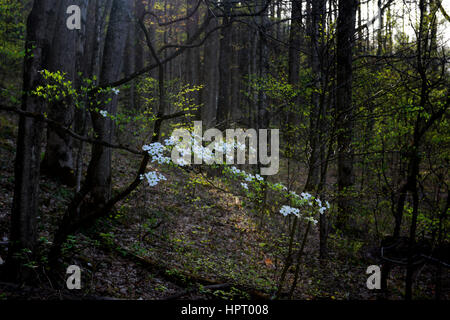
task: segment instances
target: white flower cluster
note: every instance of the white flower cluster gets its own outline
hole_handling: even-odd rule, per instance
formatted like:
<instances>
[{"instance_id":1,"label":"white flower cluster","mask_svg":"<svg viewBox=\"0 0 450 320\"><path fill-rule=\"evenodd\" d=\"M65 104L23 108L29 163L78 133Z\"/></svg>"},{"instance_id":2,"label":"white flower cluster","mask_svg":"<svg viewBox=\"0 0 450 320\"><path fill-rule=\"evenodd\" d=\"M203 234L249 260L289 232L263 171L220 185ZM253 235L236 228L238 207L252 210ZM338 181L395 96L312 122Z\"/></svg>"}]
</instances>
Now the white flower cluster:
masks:
<instances>
[{"instance_id":1,"label":"white flower cluster","mask_svg":"<svg viewBox=\"0 0 450 320\"><path fill-rule=\"evenodd\" d=\"M300 210L297 208L295 208L285 205L280 209L280 213L285 216L289 216L287 215L292 214L298 217L300 217Z\"/></svg>"},{"instance_id":2,"label":"white flower cluster","mask_svg":"<svg viewBox=\"0 0 450 320\"><path fill-rule=\"evenodd\" d=\"M301 193L301 197L294 192L292 190L289 194L293 197L301 200L307 202L309 206L313 206L314 204L313 200L318 204L319 208L318 210L320 214L322 214L328 209L330 209L330 205L328 201L325 201L325 207L322 202L319 198L314 198L311 194L307 192L303 192Z\"/></svg>"},{"instance_id":3,"label":"white flower cluster","mask_svg":"<svg viewBox=\"0 0 450 320\"><path fill-rule=\"evenodd\" d=\"M234 166L230 167L229 170L230 170L232 174L236 175L240 175L242 171L237 168Z\"/></svg>"},{"instance_id":4,"label":"white flower cluster","mask_svg":"<svg viewBox=\"0 0 450 320\"><path fill-rule=\"evenodd\" d=\"M221 153L223 155L225 155L227 164L234 161L234 150L245 151L246 147L245 143L242 143L238 141L227 142L226 139L220 139L213 142L209 145L205 147L201 142L203 139L201 136L193 132L192 131L190 142L191 140L192 153L201 158L207 163L212 163L216 160L215 157L215 153ZM250 146L250 152L256 152L256 150ZM215 152L213 154L213 149Z\"/></svg>"},{"instance_id":5,"label":"white flower cluster","mask_svg":"<svg viewBox=\"0 0 450 320\"><path fill-rule=\"evenodd\" d=\"M192 147L192 152L200 158L207 163L212 163L214 159L214 155L212 151L212 150L209 149L197 144L194 144ZM190 152L188 149L187 152Z\"/></svg>"},{"instance_id":6,"label":"white flower cluster","mask_svg":"<svg viewBox=\"0 0 450 320\"><path fill-rule=\"evenodd\" d=\"M102 110L99 112L103 117L107 117L108 116L108 112L106 110Z\"/></svg>"},{"instance_id":7,"label":"white flower cluster","mask_svg":"<svg viewBox=\"0 0 450 320\"><path fill-rule=\"evenodd\" d=\"M145 177L150 187L156 186L159 182L163 180L167 180L166 177L161 174L157 172L149 172L145 174L140 176L140 177L142 181Z\"/></svg>"},{"instance_id":8,"label":"white flower cluster","mask_svg":"<svg viewBox=\"0 0 450 320\"><path fill-rule=\"evenodd\" d=\"M168 146L173 146L175 143L176 142L174 138L172 136L168 139L165 139L164 142L165 145Z\"/></svg>"},{"instance_id":9,"label":"white flower cluster","mask_svg":"<svg viewBox=\"0 0 450 320\"><path fill-rule=\"evenodd\" d=\"M319 198L314 198L310 193L306 192L302 192L300 197L296 192L290 190L289 194L290 196L299 200L303 203L307 203L310 207L314 205L314 201L318 204L319 208L318 210L320 214L324 214L325 211L331 207L328 201L325 201L326 205L327 206L323 206L322 202ZM248 173L233 166L228 169L230 173L237 177L243 177L246 183L242 182L241 185L244 189L248 190L248 182L259 181L265 180L259 174L253 175ZM286 216L293 214L300 218L300 211L299 209L284 205L280 210L280 213ZM288 191L288 188L281 183L277 183L272 186L277 190ZM312 223L316 224L318 221L311 217L305 217L305 220L309 221Z\"/></svg>"},{"instance_id":10,"label":"white flower cluster","mask_svg":"<svg viewBox=\"0 0 450 320\"><path fill-rule=\"evenodd\" d=\"M149 145L145 145L141 148L145 151L151 156L158 155L162 154L164 152L165 148L161 143L157 142L156 142Z\"/></svg>"},{"instance_id":11,"label":"white flower cluster","mask_svg":"<svg viewBox=\"0 0 450 320\"><path fill-rule=\"evenodd\" d=\"M318 210L320 214L324 214L325 211L331 207L328 201L325 201L325 206L319 198L314 198L310 193L306 192L302 192L300 197L294 192L290 190L289 195L301 201L299 203L306 203L310 206L313 206L315 201L319 208ZM284 206L280 209L280 213L285 216L290 214L294 214L296 216L300 218L299 209L288 206ZM319 222L312 216L304 216L303 219L313 224L317 224Z\"/></svg>"},{"instance_id":12,"label":"white flower cluster","mask_svg":"<svg viewBox=\"0 0 450 320\"><path fill-rule=\"evenodd\" d=\"M157 162L160 164L167 164L171 162L171 158L163 156L166 146L173 146L177 142L172 138L164 140L165 146L158 142L143 146L142 149L148 153L151 157L153 162ZM183 148L179 143L174 148L183 156L192 152L207 161L212 160L214 155L210 149L196 143L192 143L192 151L188 148ZM302 204L307 203L312 207L315 201L319 207L318 211L322 215L330 206L329 202L325 200L325 207L320 199L313 197L309 192L302 192L301 196L290 190L289 195L294 198ZM250 174L233 166L227 167L229 172L236 177L244 178L245 182L241 182L242 189L249 190L249 183L263 182L264 178L258 174ZM145 177L151 187L156 186L162 180L167 180L162 174L155 172L149 172L141 176L142 181ZM300 218L300 209L285 205L280 209L280 213L284 216L292 214ZM276 183L271 186L276 190L288 191L288 188L281 183ZM236 144L232 145L222 142L217 142L226 153L227 148L236 148ZM176 161L176 165L183 166L188 164L182 157ZM311 223L316 224L318 221L311 216L302 217ZM191 139L195 140L195 135L193 134ZM215 150L219 150L217 144ZM243 147L238 145L238 148Z\"/></svg>"},{"instance_id":13,"label":"white flower cluster","mask_svg":"<svg viewBox=\"0 0 450 320\"><path fill-rule=\"evenodd\" d=\"M163 156L166 149L164 145L158 142L156 142L149 145L145 145L141 148L151 156L152 162L157 162L160 164L168 164L171 162L171 158ZM150 187L156 186L159 182L163 180L167 180L165 176L157 172L149 172L140 176L141 180L146 179ZM167 145L167 140L166 143Z\"/></svg>"},{"instance_id":14,"label":"white flower cluster","mask_svg":"<svg viewBox=\"0 0 450 320\"><path fill-rule=\"evenodd\" d=\"M112 92L116 95L118 95L120 92L120 90L116 88L112 88Z\"/></svg>"},{"instance_id":15,"label":"white flower cluster","mask_svg":"<svg viewBox=\"0 0 450 320\"><path fill-rule=\"evenodd\" d=\"M264 179L261 175L257 174L254 175L246 172L242 170L240 170L234 166L233 166L229 168L229 170L233 175L238 176L242 176L246 182L251 182L256 180L259 181L263 181Z\"/></svg>"},{"instance_id":16,"label":"white flower cluster","mask_svg":"<svg viewBox=\"0 0 450 320\"><path fill-rule=\"evenodd\" d=\"M301 217L300 210L297 208L295 208L285 205L280 209L280 213L284 216L288 216L288 215L292 214L299 218ZM308 216L304 216L303 219L309 222L314 224L314 225L318 223L318 221L312 217Z\"/></svg>"},{"instance_id":17,"label":"white flower cluster","mask_svg":"<svg viewBox=\"0 0 450 320\"><path fill-rule=\"evenodd\" d=\"M302 192L301 195L304 200L308 200L312 198L312 195L306 192Z\"/></svg>"},{"instance_id":18,"label":"white flower cluster","mask_svg":"<svg viewBox=\"0 0 450 320\"><path fill-rule=\"evenodd\" d=\"M190 163L186 161L182 158L178 159L177 158L176 164L180 166L185 166L190 164Z\"/></svg>"},{"instance_id":19,"label":"white flower cluster","mask_svg":"<svg viewBox=\"0 0 450 320\"><path fill-rule=\"evenodd\" d=\"M245 176L245 181L249 182L253 181L253 178L251 174Z\"/></svg>"},{"instance_id":20,"label":"white flower cluster","mask_svg":"<svg viewBox=\"0 0 450 320\"><path fill-rule=\"evenodd\" d=\"M170 158L163 155L165 150L166 150L165 146L158 142L149 145L145 145L141 148L145 151L152 157L152 162L157 162L160 164L168 164L172 161L171 160Z\"/></svg>"},{"instance_id":21,"label":"white flower cluster","mask_svg":"<svg viewBox=\"0 0 450 320\"><path fill-rule=\"evenodd\" d=\"M190 141L182 143L178 143L174 149L183 157L186 155L191 155L193 154L207 163L213 163L215 159L213 151L213 147L214 145L214 150L218 151L222 148L219 142L215 142L210 146L205 148L202 144L202 137L195 133L191 133ZM180 159L182 161L177 161L177 164L184 166L186 164L184 160Z\"/></svg>"}]
</instances>

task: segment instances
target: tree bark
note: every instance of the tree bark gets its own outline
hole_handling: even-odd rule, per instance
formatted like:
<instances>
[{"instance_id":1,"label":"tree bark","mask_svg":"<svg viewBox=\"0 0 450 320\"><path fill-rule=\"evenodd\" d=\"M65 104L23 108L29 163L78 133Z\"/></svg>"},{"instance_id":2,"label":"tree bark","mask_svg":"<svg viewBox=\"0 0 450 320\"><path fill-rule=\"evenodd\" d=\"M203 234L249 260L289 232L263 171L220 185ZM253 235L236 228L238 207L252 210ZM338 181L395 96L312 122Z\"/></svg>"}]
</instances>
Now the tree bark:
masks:
<instances>
[{"instance_id":1,"label":"tree bark","mask_svg":"<svg viewBox=\"0 0 450 320\"><path fill-rule=\"evenodd\" d=\"M66 10L71 5L78 5L84 13L87 11L86 1L80 0L61 0L57 6L58 10L57 21L58 29L53 38L49 59L48 67L49 71L53 72L60 71L65 73L65 81L71 81L74 85L77 77L77 54L82 46L82 30L71 30L66 27L66 21L67 17ZM47 131L47 143L45 155L42 165L42 169L45 174L59 180L63 183L71 186L75 185L74 161L73 152L73 141L72 137L63 132L49 128ZM50 118L63 124L68 127L74 122L74 107L71 101L50 103L48 113Z\"/></svg>"},{"instance_id":2,"label":"tree bark","mask_svg":"<svg viewBox=\"0 0 450 320\"><path fill-rule=\"evenodd\" d=\"M109 25L105 43L102 67L100 74L100 85L110 83L118 80L121 73L123 63L127 37L131 19L130 13L131 5L128 0L114 0L112 5ZM93 198L94 202L98 204L105 203L111 197L111 149L100 145L94 145L92 149L92 158L89 166L94 176L88 177L92 191ZM102 141L112 142L114 134L114 124L111 119L102 116L96 112L91 113L94 130L97 138ZM115 115L117 111L118 97L113 95L112 100L105 108L108 114Z\"/></svg>"},{"instance_id":3,"label":"tree bark","mask_svg":"<svg viewBox=\"0 0 450 320\"><path fill-rule=\"evenodd\" d=\"M199 73L200 67L200 52L199 48L192 48L185 52L185 79L189 86L198 86L200 83ZM197 6L198 0L186 0L187 8L187 14L189 15L194 12L188 20L187 18L186 27L187 36L188 42L196 32L198 28L200 12ZM192 99L192 102L196 105L200 105L200 96L198 90L189 95L189 99ZM196 118L199 120L201 119L201 110L198 110Z\"/></svg>"},{"instance_id":4,"label":"tree bark","mask_svg":"<svg viewBox=\"0 0 450 320\"><path fill-rule=\"evenodd\" d=\"M215 120L217 112L217 103L218 81L217 73L219 73L218 60L219 60L218 51L219 43L215 37L211 37L206 40L204 47L204 61L202 74L204 75L205 87L202 94L204 106L202 112L202 119L206 127L210 127L215 125ZM217 27L217 19L212 19L208 26L206 33ZM208 14L210 14L208 10Z\"/></svg>"},{"instance_id":5,"label":"tree bark","mask_svg":"<svg viewBox=\"0 0 450 320\"><path fill-rule=\"evenodd\" d=\"M352 146L353 130L352 78L352 60L353 54L356 12L358 0L339 0L338 4L337 41L336 55L337 71L336 109L337 113L336 120L337 131L338 159L338 219L337 225L339 229L347 226L348 220L352 213L351 195L349 194L354 183L353 156Z\"/></svg>"},{"instance_id":6,"label":"tree bark","mask_svg":"<svg viewBox=\"0 0 450 320\"><path fill-rule=\"evenodd\" d=\"M319 125L322 112L321 95L323 95L322 80L323 36L325 21L325 10L326 0L318 0L312 2L311 11L311 24L309 29L310 39L310 57L313 82L313 92L311 97L312 107L310 114L310 135L309 133L310 150L309 167L308 176L305 188L308 191L312 191L316 189L319 183L320 163L320 136L321 134Z\"/></svg>"},{"instance_id":7,"label":"tree bark","mask_svg":"<svg viewBox=\"0 0 450 320\"><path fill-rule=\"evenodd\" d=\"M219 88L216 121L219 128L226 128L230 117L231 100L230 98L231 92L230 88L231 76L230 68L232 49L232 39L231 12L232 0L226 0L223 2L224 10L224 16L222 22L223 29L221 29L220 38L219 67Z\"/></svg>"},{"instance_id":8,"label":"tree bark","mask_svg":"<svg viewBox=\"0 0 450 320\"><path fill-rule=\"evenodd\" d=\"M258 52L257 50L258 58L258 78L262 79L266 78L269 71L269 57L267 37L269 21L265 13L263 13L257 17L258 29ZM258 108L258 124L257 129L268 129L270 120L270 113L267 107L267 95L261 88L258 92L257 106ZM257 0L257 4L256 11L259 11L263 9L266 0Z\"/></svg>"}]
</instances>

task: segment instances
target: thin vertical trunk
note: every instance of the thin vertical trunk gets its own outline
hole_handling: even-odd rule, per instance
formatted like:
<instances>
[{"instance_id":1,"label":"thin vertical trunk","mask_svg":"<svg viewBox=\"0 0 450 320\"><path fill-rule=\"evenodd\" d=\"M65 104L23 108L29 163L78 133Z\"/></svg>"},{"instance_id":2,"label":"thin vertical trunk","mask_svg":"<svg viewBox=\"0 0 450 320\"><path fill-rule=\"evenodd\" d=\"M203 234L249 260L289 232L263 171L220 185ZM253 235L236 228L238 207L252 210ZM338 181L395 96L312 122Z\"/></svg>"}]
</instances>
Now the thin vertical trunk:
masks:
<instances>
[{"instance_id":1,"label":"thin vertical trunk","mask_svg":"<svg viewBox=\"0 0 450 320\"><path fill-rule=\"evenodd\" d=\"M292 8L291 17L291 25L289 37L289 42L288 63L289 67L288 72L288 82L293 85L297 85L299 81L300 61L301 34L302 14L302 0L292 0L291 3Z\"/></svg>"},{"instance_id":2,"label":"thin vertical trunk","mask_svg":"<svg viewBox=\"0 0 450 320\"><path fill-rule=\"evenodd\" d=\"M231 72L231 115L232 115L231 119L234 123L241 118L240 95L240 90L241 70L239 67L240 44L240 35L242 30L238 26L234 26L232 30L232 39L233 43L232 56L232 61L230 66Z\"/></svg>"},{"instance_id":3,"label":"thin vertical trunk","mask_svg":"<svg viewBox=\"0 0 450 320\"><path fill-rule=\"evenodd\" d=\"M231 16L230 18L232 4L231 0L223 0L224 16L222 19L222 24L223 28L221 29L220 38L219 68L219 87L217 113L216 120L218 127L222 128L226 128L230 118L230 84L231 78L230 69L232 49L232 35Z\"/></svg>"},{"instance_id":4,"label":"thin vertical trunk","mask_svg":"<svg viewBox=\"0 0 450 320\"><path fill-rule=\"evenodd\" d=\"M257 18L258 28L258 51L257 55L258 59L258 79L264 79L267 75L269 71L269 56L266 32L268 32L267 27L269 23L267 16L263 13ZM264 129L269 128L269 122L270 116L269 111L267 108L267 96L264 90L258 90L257 111L258 109L258 129ZM263 8L265 0L257 0L257 5L256 10L259 11Z\"/></svg>"},{"instance_id":5,"label":"thin vertical trunk","mask_svg":"<svg viewBox=\"0 0 450 320\"><path fill-rule=\"evenodd\" d=\"M132 74L136 71L136 49L137 35L136 28L129 28L127 39L126 52L126 59L124 59L123 71L126 77ZM127 101L128 107L132 110L136 110L136 104L135 106L136 96L136 78L130 82L130 86L127 92ZM133 6L133 12L137 11ZM136 2L132 2L132 7ZM134 24L137 25L137 23Z\"/></svg>"},{"instance_id":6,"label":"thin vertical trunk","mask_svg":"<svg viewBox=\"0 0 450 320\"><path fill-rule=\"evenodd\" d=\"M83 78L92 77L92 71L91 69L93 64L96 32L96 25L99 11L97 9L99 0L85 0L81 8L86 8L82 13L81 29L78 33L76 60L76 70L81 73L82 76L77 76L75 79L75 86L78 90L83 84ZM75 168L76 192L79 192L81 188L81 184L83 168L83 158L85 146L85 143L81 141L75 141L75 146L77 146L76 163ZM80 109L75 109L74 119L75 131L84 137L87 133L87 129L88 111L82 108ZM84 98L84 107L87 107L89 102L87 95ZM96 23L87 23L87 21L94 22Z\"/></svg>"},{"instance_id":7,"label":"thin vertical trunk","mask_svg":"<svg viewBox=\"0 0 450 320\"><path fill-rule=\"evenodd\" d=\"M383 7L382 0L378 0L377 2L379 19L379 24L377 34L377 55L381 56L383 52L384 48L384 11Z\"/></svg>"},{"instance_id":8,"label":"thin vertical trunk","mask_svg":"<svg viewBox=\"0 0 450 320\"><path fill-rule=\"evenodd\" d=\"M200 66L200 52L199 48L192 48L185 52L185 60L184 62L185 74L184 78L188 85L193 86L198 86L200 83L200 78L199 74ZM197 6L197 0L186 0L187 4L187 14L192 16L187 20L186 25L187 40L191 39L197 30L199 22L199 15L200 17L199 9ZM200 103L200 96L198 91L191 93L188 98L192 99L194 104L199 105ZM200 111L199 109L196 115L197 120L201 118Z\"/></svg>"},{"instance_id":9,"label":"thin vertical trunk","mask_svg":"<svg viewBox=\"0 0 450 320\"><path fill-rule=\"evenodd\" d=\"M100 73L100 86L105 84L118 80L122 69L122 65L124 58L126 40L131 19L130 12L130 2L127 0L114 0L112 6L110 20L106 38L102 65L102 69ZM93 177L88 177L92 191L94 202L98 204L104 203L111 197L111 149L97 144L92 146L92 159L89 165L93 173ZM91 113L94 131L98 140L110 142L113 140L114 130L114 124L111 119L103 117L96 112ZM116 114L118 100L117 96L113 96L111 102L104 108L108 113L114 115Z\"/></svg>"},{"instance_id":10,"label":"thin vertical trunk","mask_svg":"<svg viewBox=\"0 0 450 320\"><path fill-rule=\"evenodd\" d=\"M202 110L202 119L206 127L210 127L215 125L215 119L217 111L217 100L218 78L217 76L218 72L218 58L219 60L218 51L219 43L216 37L212 36L205 41L204 50L204 61L202 74L204 75L205 86L202 97L204 106ZM211 31L213 28L217 27L217 19L212 19L207 28L207 32ZM207 14L210 14L209 10Z\"/></svg>"},{"instance_id":11,"label":"thin vertical trunk","mask_svg":"<svg viewBox=\"0 0 450 320\"><path fill-rule=\"evenodd\" d=\"M303 0L291 0L291 20L289 36L288 61L288 82L292 85L294 90L298 89L299 82L300 62L300 49L302 42L302 36L301 31L303 15L302 17L302 8ZM286 122L287 126L286 131L287 131L286 138L287 146L286 155L288 159L288 164L291 163L289 159L293 157L294 153L294 144L296 140L294 128L295 128L297 118L294 110L289 110L286 114ZM297 96L294 101L295 106L299 105L299 99ZM289 180L287 185L290 185Z\"/></svg>"},{"instance_id":12,"label":"thin vertical trunk","mask_svg":"<svg viewBox=\"0 0 450 320\"><path fill-rule=\"evenodd\" d=\"M322 107L320 102L323 95L322 85L323 45L323 36L325 21L325 12L326 0L318 0L312 2L311 11L311 22L309 30L310 38L310 53L313 82L312 105L312 109L310 113L310 134L309 138L310 144L309 172L305 188L308 191L312 191L316 189L319 183L320 161L320 125L321 111Z\"/></svg>"},{"instance_id":13,"label":"thin vertical trunk","mask_svg":"<svg viewBox=\"0 0 450 320\"><path fill-rule=\"evenodd\" d=\"M353 76L352 67L352 63L354 40L356 11L358 2L355 0L339 0L338 4L339 8L339 12L337 26L337 46L336 51L337 73L336 108L337 116L336 116L338 156L338 207L339 211L338 222L338 227L343 228L347 226L348 218L352 216L351 191L354 181L353 158L352 142L353 134L353 114L352 91L352 80Z\"/></svg>"},{"instance_id":14,"label":"thin vertical trunk","mask_svg":"<svg viewBox=\"0 0 450 320\"><path fill-rule=\"evenodd\" d=\"M358 47L358 51L363 51L363 41L362 24L362 17L361 2L358 2L357 14L358 18L357 24L358 26L358 37L357 41Z\"/></svg>"}]
</instances>

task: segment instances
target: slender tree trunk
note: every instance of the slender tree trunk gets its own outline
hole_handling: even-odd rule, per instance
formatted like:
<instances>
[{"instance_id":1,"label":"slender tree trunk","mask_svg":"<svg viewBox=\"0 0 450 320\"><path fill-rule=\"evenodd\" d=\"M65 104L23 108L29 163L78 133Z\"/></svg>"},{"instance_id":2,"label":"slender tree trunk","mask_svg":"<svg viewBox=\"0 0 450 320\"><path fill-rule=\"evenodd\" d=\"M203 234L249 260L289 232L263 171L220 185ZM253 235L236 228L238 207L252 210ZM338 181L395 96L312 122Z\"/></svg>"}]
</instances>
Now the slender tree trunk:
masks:
<instances>
[{"instance_id":1,"label":"slender tree trunk","mask_svg":"<svg viewBox=\"0 0 450 320\"><path fill-rule=\"evenodd\" d=\"M320 141L321 129L319 125L322 111L321 101L321 97L323 97L323 90L322 85L323 81L322 77L323 55L323 36L325 21L325 12L326 0L318 0L312 2L311 11L311 22L309 30L310 38L310 53L314 92L312 94L312 109L310 113L310 134L309 138L310 144L309 172L305 188L308 191L312 191L316 189L319 183L320 163Z\"/></svg>"},{"instance_id":2,"label":"slender tree trunk","mask_svg":"<svg viewBox=\"0 0 450 320\"><path fill-rule=\"evenodd\" d=\"M76 54L76 69L82 76L75 76L75 88L79 89L83 84L83 78L91 77L92 73L93 56L96 34L96 22L98 17L97 2L100 0L84 0L81 6L82 10L81 29L78 33L77 49ZM83 99L84 106L80 109L75 109L74 116L74 128L77 133L83 136L87 134L88 124L88 113L87 109L89 101L87 94ZM82 175L84 163L83 158L85 147L85 143L81 141L75 141L74 146L77 147L75 171L75 192L79 191L81 187ZM90 20L90 24L86 22Z\"/></svg>"},{"instance_id":3,"label":"slender tree trunk","mask_svg":"<svg viewBox=\"0 0 450 320\"><path fill-rule=\"evenodd\" d=\"M384 12L382 0L377 0L378 11L379 19L379 24L377 34L377 55L381 56L383 52L384 48L385 39L384 36Z\"/></svg>"},{"instance_id":4,"label":"slender tree trunk","mask_svg":"<svg viewBox=\"0 0 450 320\"><path fill-rule=\"evenodd\" d=\"M185 73L184 77L187 84L191 86L198 86L200 83L200 78L199 74L200 68L200 48L192 48L185 52L185 61L184 65L185 69ZM198 0L186 0L187 8L187 14L189 15L193 13L191 17L187 21L186 25L187 39L190 40L197 30L199 23L199 18L200 14L199 9L197 6ZM189 95L188 98L191 99L194 104L199 105L200 103L200 96L198 90ZM196 114L196 120L201 119L201 109Z\"/></svg>"},{"instance_id":5,"label":"slender tree trunk","mask_svg":"<svg viewBox=\"0 0 450 320\"><path fill-rule=\"evenodd\" d=\"M17 143L17 150L15 162L15 184L11 218L11 226L10 243L6 265L6 276L8 280L20 282L26 280L30 277L30 270L22 265L32 259L32 254L27 253L28 250L33 252L36 240L36 221L38 209L40 163L42 135L44 124L29 117L20 116ZM31 112L42 113L46 110L43 102L37 98L30 95L31 91L41 84L41 75L39 71L47 67L47 61L56 23L56 11L59 1L53 0L35 1L27 22L26 54L24 64L22 109Z\"/></svg>"},{"instance_id":6,"label":"slender tree trunk","mask_svg":"<svg viewBox=\"0 0 450 320\"><path fill-rule=\"evenodd\" d=\"M218 52L219 43L216 37L212 36L205 41L204 50L204 55L203 74L205 78L205 86L202 97L204 106L202 112L202 119L206 127L211 127L215 125L215 120L217 112L217 103L218 81L217 73L219 73L218 64L219 57ZM207 28L207 32L211 31L213 28L217 27L217 19L212 19ZM208 11L207 15L211 14Z\"/></svg>"},{"instance_id":7,"label":"slender tree trunk","mask_svg":"<svg viewBox=\"0 0 450 320\"><path fill-rule=\"evenodd\" d=\"M232 49L232 34L231 17L230 19L232 3L231 0L226 0L223 2L224 12L224 16L222 19L222 25L225 26L221 29L220 38L219 67L219 87L217 113L216 120L218 127L222 128L226 128L230 118L231 102L230 96L231 92L230 90L231 74L230 70Z\"/></svg>"},{"instance_id":8,"label":"slender tree trunk","mask_svg":"<svg viewBox=\"0 0 450 320\"><path fill-rule=\"evenodd\" d=\"M231 119L234 124L241 118L240 93L241 71L239 67L240 41L240 35L242 31L240 27L236 25L232 29L232 41L233 45L232 56L232 61L230 66L231 72L231 95L230 99L231 107Z\"/></svg>"},{"instance_id":9,"label":"slender tree trunk","mask_svg":"<svg viewBox=\"0 0 450 320\"><path fill-rule=\"evenodd\" d=\"M257 55L258 59L258 79L265 79L269 71L269 61L268 63L269 56L267 38L267 27L269 23L267 16L263 13L258 18L258 51ZM258 112L258 129L265 129L269 128L270 118L270 114L267 108L267 96L264 90L258 90L258 98L257 102ZM258 4L255 10L260 11L263 7L266 0L257 0Z\"/></svg>"},{"instance_id":10,"label":"slender tree trunk","mask_svg":"<svg viewBox=\"0 0 450 320\"><path fill-rule=\"evenodd\" d=\"M338 7L339 11L337 25L337 87L336 116L338 155L338 207L339 213L337 227L342 228L347 227L348 219L352 215L351 190L354 183L353 156L352 144L353 132L353 114L352 91L352 62L354 42L355 24L357 4L357 0L339 0Z\"/></svg>"},{"instance_id":11,"label":"slender tree trunk","mask_svg":"<svg viewBox=\"0 0 450 320\"><path fill-rule=\"evenodd\" d=\"M300 50L302 42L301 26L303 17L302 14L302 0L291 0L291 22L289 36L288 61L288 82L292 85L294 89L298 89L299 82L300 62ZM295 110L289 109L286 115L287 132L286 136L287 148L286 153L289 163L294 154L294 145L296 140L295 133L295 126L298 118L296 115ZM297 96L294 101L295 109L300 102Z\"/></svg>"},{"instance_id":12,"label":"slender tree trunk","mask_svg":"<svg viewBox=\"0 0 450 320\"><path fill-rule=\"evenodd\" d=\"M100 86L105 84L118 80L121 72L123 63L127 36L131 20L131 3L127 0L114 0L112 6L110 19L103 57L102 69L100 73ZM93 173L93 177L88 177L92 191L94 202L98 204L104 203L111 197L111 149L97 144L92 147L92 159L89 166L91 167ZM110 142L113 140L114 130L114 124L111 119L102 116L96 112L91 113L94 131L98 140ZM117 111L118 96L113 96L111 101L105 108L108 114L115 115Z\"/></svg>"}]
</instances>

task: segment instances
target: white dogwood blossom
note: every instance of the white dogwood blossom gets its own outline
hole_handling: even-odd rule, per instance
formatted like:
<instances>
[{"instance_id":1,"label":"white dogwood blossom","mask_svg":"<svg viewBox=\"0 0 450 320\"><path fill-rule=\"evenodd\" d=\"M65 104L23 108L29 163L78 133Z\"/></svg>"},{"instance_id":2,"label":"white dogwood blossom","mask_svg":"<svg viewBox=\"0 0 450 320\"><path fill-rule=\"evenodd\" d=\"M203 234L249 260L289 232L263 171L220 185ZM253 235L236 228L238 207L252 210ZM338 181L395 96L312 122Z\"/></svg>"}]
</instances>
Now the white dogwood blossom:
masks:
<instances>
[{"instance_id":1,"label":"white dogwood blossom","mask_svg":"<svg viewBox=\"0 0 450 320\"><path fill-rule=\"evenodd\" d=\"M244 190L249 190L249 183L256 188L259 184L270 186L272 190L286 193L288 199L290 199L292 205L305 208L307 214L300 214L300 208L283 205L279 211L283 216L293 215L315 225L318 221L314 217L314 212L322 214L331 207L328 201L323 202L319 199L307 192L303 192L299 195L293 191L289 191L289 189L281 183L271 183L265 180L261 175L248 173L233 166L226 166L223 170L235 179L241 179L240 184ZM191 163L184 158L193 154L205 160L213 162L215 155L210 147L204 147L200 144L194 143L190 146L183 145L175 141L173 137L169 139L164 140L164 145L158 142L143 146L142 149L150 155L152 162L156 162L160 164L168 164L172 163L181 167ZM161 180L167 180L163 175L157 172L149 172L141 176L141 180L146 179L150 187L156 186ZM232 144L221 141L217 141L214 148L215 152L223 150L224 154L228 150L236 148L236 144ZM164 152L171 150L177 152L182 156L175 160L164 155ZM193 133L190 138L195 142L197 136ZM303 206L308 206L311 208L307 209ZM237 147L243 147L238 144ZM317 203L317 208L314 204Z\"/></svg>"},{"instance_id":2,"label":"white dogwood blossom","mask_svg":"<svg viewBox=\"0 0 450 320\"><path fill-rule=\"evenodd\" d=\"M298 218L300 214L300 210L297 208L295 208L285 205L284 204L280 210L280 213L285 216L288 216L290 214L296 215Z\"/></svg>"},{"instance_id":3,"label":"white dogwood blossom","mask_svg":"<svg viewBox=\"0 0 450 320\"><path fill-rule=\"evenodd\" d=\"M239 175L241 172L241 170L240 170L234 166L230 167L230 169L231 173L235 175Z\"/></svg>"},{"instance_id":4,"label":"white dogwood blossom","mask_svg":"<svg viewBox=\"0 0 450 320\"><path fill-rule=\"evenodd\" d=\"M312 197L312 195L306 192L302 192L301 195L303 199L308 200Z\"/></svg>"},{"instance_id":5,"label":"white dogwood blossom","mask_svg":"<svg viewBox=\"0 0 450 320\"><path fill-rule=\"evenodd\" d=\"M185 166L190 164L182 158L178 159L177 158L176 164L180 166Z\"/></svg>"},{"instance_id":6,"label":"white dogwood blossom","mask_svg":"<svg viewBox=\"0 0 450 320\"><path fill-rule=\"evenodd\" d=\"M171 158L169 157L167 157L160 155L156 156L154 156L152 160L152 162L158 162L160 164L170 164L171 162Z\"/></svg>"},{"instance_id":7,"label":"white dogwood blossom","mask_svg":"<svg viewBox=\"0 0 450 320\"><path fill-rule=\"evenodd\" d=\"M99 112L103 117L107 117L108 116L108 112L106 110L102 110Z\"/></svg>"},{"instance_id":8,"label":"white dogwood blossom","mask_svg":"<svg viewBox=\"0 0 450 320\"><path fill-rule=\"evenodd\" d=\"M162 155L165 149L165 148L161 143L157 142L156 142L149 145L145 145L141 148L145 151L151 156L155 156Z\"/></svg>"},{"instance_id":9,"label":"white dogwood blossom","mask_svg":"<svg viewBox=\"0 0 450 320\"><path fill-rule=\"evenodd\" d=\"M245 177L245 181L250 182L252 182L254 180L254 176L251 174L247 174Z\"/></svg>"},{"instance_id":10,"label":"white dogwood blossom","mask_svg":"<svg viewBox=\"0 0 450 320\"><path fill-rule=\"evenodd\" d=\"M193 145L192 149L193 153L203 160L203 161L208 162L208 163L213 161L214 157L212 150L211 150L202 146L197 145Z\"/></svg>"},{"instance_id":11,"label":"white dogwood blossom","mask_svg":"<svg viewBox=\"0 0 450 320\"><path fill-rule=\"evenodd\" d=\"M175 143L176 142L174 138L172 136L168 139L165 139L164 142L165 145L168 146L173 146Z\"/></svg>"},{"instance_id":12,"label":"white dogwood blossom","mask_svg":"<svg viewBox=\"0 0 450 320\"><path fill-rule=\"evenodd\" d=\"M318 199L315 199L315 200L320 207L322 207L322 203L320 199L316 198Z\"/></svg>"},{"instance_id":13,"label":"white dogwood blossom","mask_svg":"<svg viewBox=\"0 0 450 320\"><path fill-rule=\"evenodd\" d=\"M159 182L163 180L167 180L166 177L161 174L157 172L149 172L140 176L141 180L146 179L150 187L156 186Z\"/></svg>"}]
</instances>

